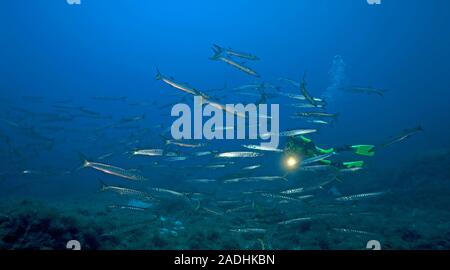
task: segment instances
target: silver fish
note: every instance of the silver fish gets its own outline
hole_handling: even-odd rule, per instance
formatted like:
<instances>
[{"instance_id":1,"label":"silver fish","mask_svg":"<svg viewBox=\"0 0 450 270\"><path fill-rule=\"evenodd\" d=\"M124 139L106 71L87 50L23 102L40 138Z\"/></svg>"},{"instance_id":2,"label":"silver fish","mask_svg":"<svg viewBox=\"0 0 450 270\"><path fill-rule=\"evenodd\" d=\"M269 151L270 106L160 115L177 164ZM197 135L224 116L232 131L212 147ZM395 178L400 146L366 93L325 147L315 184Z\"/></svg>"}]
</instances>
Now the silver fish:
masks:
<instances>
[{"instance_id":1,"label":"silver fish","mask_svg":"<svg viewBox=\"0 0 450 270\"><path fill-rule=\"evenodd\" d=\"M257 145L243 145L243 147L253 150L267 151L278 152L283 152L283 150L281 149L265 146Z\"/></svg>"},{"instance_id":2,"label":"silver fish","mask_svg":"<svg viewBox=\"0 0 450 270\"><path fill-rule=\"evenodd\" d=\"M140 181L147 180L144 176L142 176L135 171L137 170L129 170L109 165L95 162L91 162L86 160L84 160L83 167L90 167L105 173L108 174L120 177L127 179L136 181Z\"/></svg>"},{"instance_id":3,"label":"silver fish","mask_svg":"<svg viewBox=\"0 0 450 270\"><path fill-rule=\"evenodd\" d=\"M381 192L365 193L352 195L340 197L336 198L337 201L353 201L358 200L367 199L380 196L386 194L386 190Z\"/></svg>"},{"instance_id":4,"label":"silver fish","mask_svg":"<svg viewBox=\"0 0 450 270\"><path fill-rule=\"evenodd\" d=\"M151 156L162 156L164 151L161 149L142 149L140 150L136 150L132 151L132 155L136 155Z\"/></svg>"},{"instance_id":5,"label":"silver fish","mask_svg":"<svg viewBox=\"0 0 450 270\"><path fill-rule=\"evenodd\" d=\"M334 155L335 153L336 152L331 152L333 153L325 154L321 155L312 157L301 161L302 165L306 165L320 161L328 158Z\"/></svg>"},{"instance_id":6,"label":"silver fish","mask_svg":"<svg viewBox=\"0 0 450 270\"><path fill-rule=\"evenodd\" d=\"M262 156L262 154L261 153L253 152L247 152L241 151L239 152L225 152L217 154L216 157L223 158L252 158Z\"/></svg>"}]
</instances>

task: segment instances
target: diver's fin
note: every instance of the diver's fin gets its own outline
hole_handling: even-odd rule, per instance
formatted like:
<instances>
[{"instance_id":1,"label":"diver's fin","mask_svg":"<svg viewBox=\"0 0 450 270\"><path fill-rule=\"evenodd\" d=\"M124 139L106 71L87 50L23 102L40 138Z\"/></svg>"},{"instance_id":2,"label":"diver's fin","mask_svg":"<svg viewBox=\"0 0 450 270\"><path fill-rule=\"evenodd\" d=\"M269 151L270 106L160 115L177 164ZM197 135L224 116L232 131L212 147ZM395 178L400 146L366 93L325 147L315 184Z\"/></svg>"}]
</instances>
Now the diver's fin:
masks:
<instances>
[{"instance_id":1,"label":"diver's fin","mask_svg":"<svg viewBox=\"0 0 450 270\"><path fill-rule=\"evenodd\" d=\"M360 168L364 166L364 161L350 161L348 162L344 162L341 164L347 168L347 169L356 168Z\"/></svg>"},{"instance_id":2,"label":"diver's fin","mask_svg":"<svg viewBox=\"0 0 450 270\"><path fill-rule=\"evenodd\" d=\"M375 150L374 152L375 146L373 145L351 145L353 146L349 146L354 150L355 154L356 154L364 156L374 156L375 154Z\"/></svg>"}]
</instances>

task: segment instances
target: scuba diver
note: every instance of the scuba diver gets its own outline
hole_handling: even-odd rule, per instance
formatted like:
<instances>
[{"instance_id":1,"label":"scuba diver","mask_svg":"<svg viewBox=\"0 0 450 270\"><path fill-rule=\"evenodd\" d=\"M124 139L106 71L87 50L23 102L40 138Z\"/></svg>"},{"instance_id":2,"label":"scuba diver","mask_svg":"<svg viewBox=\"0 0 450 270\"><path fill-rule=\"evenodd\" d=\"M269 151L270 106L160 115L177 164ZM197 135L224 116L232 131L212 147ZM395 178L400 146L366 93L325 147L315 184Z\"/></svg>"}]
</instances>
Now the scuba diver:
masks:
<instances>
[{"instance_id":1,"label":"scuba diver","mask_svg":"<svg viewBox=\"0 0 450 270\"><path fill-rule=\"evenodd\" d=\"M361 156L374 156L375 152L375 145L349 145L340 147L325 149L319 147L310 139L304 136L294 136L288 138L284 152L284 163L287 169L295 169L301 162L298 160L314 157L326 156L327 157L339 152L352 152ZM347 169L352 170L356 170L361 168L365 165L363 160L342 162L332 161L325 158L317 160L324 165L329 165L341 170Z\"/></svg>"}]
</instances>

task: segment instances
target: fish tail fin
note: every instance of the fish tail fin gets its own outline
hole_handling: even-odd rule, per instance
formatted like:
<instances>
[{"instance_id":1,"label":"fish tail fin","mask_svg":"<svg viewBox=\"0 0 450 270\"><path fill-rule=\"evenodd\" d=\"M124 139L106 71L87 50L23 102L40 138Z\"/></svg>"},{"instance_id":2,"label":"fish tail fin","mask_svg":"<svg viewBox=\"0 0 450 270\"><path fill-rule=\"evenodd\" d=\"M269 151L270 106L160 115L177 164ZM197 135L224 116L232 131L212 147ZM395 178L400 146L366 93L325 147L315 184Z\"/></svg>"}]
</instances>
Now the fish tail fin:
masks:
<instances>
[{"instance_id":1,"label":"fish tail fin","mask_svg":"<svg viewBox=\"0 0 450 270\"><path fill-rule=\"evenodd\" d=\"M212 49L214 53L214 55L209 58L212 60L217 60L223 52L223 48L222 48L219 46L215 44L214 43Z\"/></svg>"},{"instance_id":2,"label":"fish tail fin","mask_svg":"<svg viewBox=\"0 0 450 270\"><path fill-rule=\"evenodd\" d=\"M165 136L161 134L158 135L163 139L161 140L163 140L165 145L167 145L169 142L169 138L168 138Z\"/></svg>"},{"instance_id":3,"label":"fish tail fin","mask_svg":"<svg viewBox=\"0 0 450 270\"><path fill-rule=\"evenodd\" d=\"M156 80L161 80L163 77L158 68L156 68L156 71L157 73L155 77Z\"/></svg>"},{"instance_id":4,"label":"fish tail fin","mask_svg":"<svg viewBox=\"0 0 450 270\"><path fill-rule=\"evenodd\" d=\"M88 159L83 153L79 152L78 154L81 162L82 163L78 169L85 168L89 166L90 162L89 163Z\"/></svg>"},{"instance_id":5,"label":"fish tail fin","mask_svg":"<svg viewBox=\"0 0 450 270\"><path fill-rule=\"evenodd\" d=\"M105 191L107 186L106 183L104 183L99 177L98 182L99 180L99 185L100 187L98 191L101 192Z\"/></svg>"},{"instance_id":6,"label":"fish tail fin","mask_svg":"<svg viewBox=\"0 0 450 270\"><path fill-rule=\"evenodd\" d=\"M418 131L424 131L424 130L421 124L419 124L417 128Z\"/></svg>"}]
</instances>

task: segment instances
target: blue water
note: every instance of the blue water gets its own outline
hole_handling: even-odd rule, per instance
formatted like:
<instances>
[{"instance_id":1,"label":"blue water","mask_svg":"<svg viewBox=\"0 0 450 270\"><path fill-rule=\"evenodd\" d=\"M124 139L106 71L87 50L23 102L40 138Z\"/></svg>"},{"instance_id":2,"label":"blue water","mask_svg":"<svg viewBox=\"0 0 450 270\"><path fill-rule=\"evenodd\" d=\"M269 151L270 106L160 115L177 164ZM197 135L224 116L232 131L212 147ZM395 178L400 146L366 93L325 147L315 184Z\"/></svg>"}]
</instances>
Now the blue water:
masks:
<instances>
[{"instance_id":1,"label":"blue water","mask_svg":"<svg viewBox=\"0 0 450 270\"><path fill-rule=\"evenodd\" d=\"M17 0L0 3L0 196L1 201L0 248L64 249L67 241L78 237L86 248L102 249L365 249L366 240L377 239L385 249L448 249L450 245L449 181L450 117L449 103L450 21L448 17L449 1L383 0L381 5L368 5L365 0L241 1L232 3L208 1L147 1L81 0L81 5L70 5L64 0L50 2ZM286 189L315 187L328 179L329 173L288 171L283 166L283 154L267 153L258 158L238 158L220 170L206 167L225 163L214 156L217 152L246 151L242 144L258 144L258 141L191 141L208 145L195 149L165 144L161 136L170 137L169 129L173 121L168 104L182 101L192 105L192 96L155 79L157 68L164 75L213 96L221 103L255 103L259 93L256 89L245 90L253 96L238 94L232 89L243 85L264 82L278 87L264 90L270 94L289 93L300 95L300 90L278 79L289 78L299 82L306 70L307 88L312 96L325 98L327 105L324 111L340 115L328 126L290 118L295 112L319 110L292 108L290 104L301 103L284 96L270 97L267 103L280 105L280 129L317 128L317 132L306 136L321 148L364 144L377 145L375 157L366 157L347 152L331 157L333 161L366 161L363 170L337 176L342 180L322 189L300 194L315 196L303 202L264 197L261 193L280 196ZM257 71L262 77L256 78L219 61L210 60L213 44L257 55L261 60L232 59ZM148 204L140 195L129 204L129 196L101 191L99 182L146 192L158 187L181 193L182 197L167 192ZM137 183L90 168L82 168L82 158L137 171L149 180L144 183ZM56 225L44 225L37 221L29 226L47 235L45 239L20 233L20 220L37 209L42 220L50 216ZM168 161L161 157L135 157L130 151L157 147L189 158L185 161ZM268 175L286 176L287 182L228 185L226 179ZM420 125L424 131L384 148L377 147L389 138ZM342 204L335 201L339 196L386 191L382 196ZM382 95L350 92L343 89L359 86L388 90ZM311 217L310 221L283 226L277 223L300 217ZM238 201L237 205L251 208L234 211L236 205L219 205L224 200ZM59 235L52 226L60 226L76 233ZM213 183L191 182L187 180L207 178L217 180ZM258 228L266 232L236 232L232 230ZM247 173L241 168L255 164L262 166ZM213 151L212 155L197 157L194 152ZM137 211L126 206L150 205ZM279 149L285 148L286 138L281 138ZM139 242L133 238L135 233L144 235ZM105 101L94 97L120 98Z\"/></svg>"}]
</instances>

